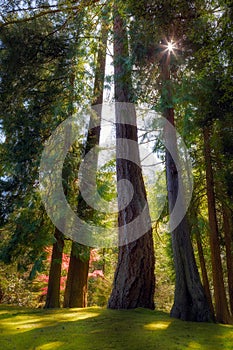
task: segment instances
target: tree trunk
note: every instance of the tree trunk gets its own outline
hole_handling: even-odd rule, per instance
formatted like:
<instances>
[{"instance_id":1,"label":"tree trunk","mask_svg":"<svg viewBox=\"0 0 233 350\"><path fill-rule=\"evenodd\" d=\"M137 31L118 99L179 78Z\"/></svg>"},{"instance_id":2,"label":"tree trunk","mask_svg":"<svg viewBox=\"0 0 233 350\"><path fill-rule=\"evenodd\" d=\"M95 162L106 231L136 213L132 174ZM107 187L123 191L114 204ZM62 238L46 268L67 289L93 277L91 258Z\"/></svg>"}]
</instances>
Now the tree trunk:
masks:
<instances>
[{"instance_id":1,"label":"tree trunk","mask_svg":"<svg viewBox=\"0 0 233 350\"><path fill-rule=\"evenodd\" d=\"M192 245L190 235L190 229L186 213L181 221L172 232L172 244L174 261L176 277L174 303L170 313L172 317L179 318L183 320L204 322L212 320L210 309L204 291L197 268ZM175 130L165 127L164 133L165 139L165 144L170 147L166 150L166 169L167 185L170 219L171 225L172 212L176 202L179 191L181 197L181 201L179 211L183 209L184 195L181 188L179 188L179 173L176 167L179 163L178 157L177 142ZM169 69L170 63L170 52L165 53L161 60L161 77L165 88L162 91L162 98L165 105L163 112L164 116L173 126L175 125L174 116L174 109L170 107L172 104L172 99L170 85L170 73ZM176 164L168 150L173 149L173 156L176 160Z\"/></svg>"},{"instance_id":2,"label":"tree trunk","mask_svg":"<svg viewBox=\"0 0 233 350\"><path fill-rule=\"evenodd\" d=\"M228 284L229 298L231 314L233 317L233 234L231 218L230 212L229 208L227 208L225 203L224 202L222 206L223 218L223 222L225 239L226 253L227 268Z\"/></svg>"},{"instance_id":3,"label":"tree trunk","mask_svg":"<svg viewBox=\"0 0 233 350\"><path fill-rule=\"evenodd\" d=\"M218 184L218 188L216 185L216 192L218 192L218 196L220 199L222 212L223 222L223 227L225 243L226 257L227 271L228 287L229 303L231 315L233 316L233 229L232 212L227 202L228 195L228 191L227 187L226 176L224 176ZM216 162L219 170L222 174L222 169L225 169L225 173L227 171L224 167L220 154L216 158ZM225 135L221 135L222 139ZM229 197L228 201L231 202Z\"/></svg>"},{"instance_id":4,"label":"tree trunk","mask_svg":"<svg viewBox=\"0 0 233 350\"><path fill-rule=\"evenodd\" d=\"M65 292L64 298L64 302L63 307L71 307L69 308L78 307L83 308L87 306L87 285L89 266L89 258L90 252L88 247L85 247L77 243L73 242L72 247L70 260L68 273Z\"/></svg>"},{"instance_id":5,"label":"tree trunk","mask_svg":"<svg viewBox=\"0 0 233 350\"><path fill-rule=\"evenodd\" d=\"M211 295L209 281L206 266L204 254L203 250L201 237L198 225L198 222L197 225L195 227L195 236L197 244L198 253L202 275L203 285L205 293L206 296L208 301L211 312L214 318L214 309L212 301L212 297Z\"/></svg>"},{"instance_id":6,"label":"tree trunk","mask_svg":"<svg viewBox=\"0 0 233 350\"><path fill-rule=\"evenodd\" d=\"M84 246L75 242L72 242L70 261L64 298L64 307L80 307L82 308L87 306L88 275L90 254L90 248ZM92 105L101 105L103 102L103 95L104 81L106 58L106 52L108 32L107 24L103 19L101 38L99 45L95 76L93 99ZM96 123L93 123L92 119L90 120L84 156L94 147L99 144L100 132L100 125L96 127L92 126ZM90 216L92 210L88 207L80 193L78 199L77 215L85 220L85 213L88 208L89 214ZM96 168L97 166L97 160L96 158Z\"/></svg>"},{"instance_id":7,"label":"tree trunk","mask_svg":"<svg viewBox=\"0 0 233 350\"><path fill-rule=\"evenodd\" d=\"M140 238L132 242L126 243L131 233L128 224L138 216L147 204L146 194L140 166L135 163L128 160L127 156L133 153L136 157L139 165L139 154L135 110L133 105L122 105L116 104L116 124L117 158L116 162L117 180L118 182L123 179L130 181L134 190L133 198L126 208L119 211L118 217L119 235L119 241L125 240L126 244L119 247L118 262L114 278L114 283L112 292L107 306L112 309L128 309L140 307L154 309L154 292L155 288L154 265L155 262L152 232L151 228L144 233L143 230L143 223L141 223L142 234ZM114 63L115 95L116 102L132 102L132 90L130 70L128 63L128 47L126 30L123 21L118 12L116 3L115 1L114 16ZM125 149L124 159L119 157L119 150L122 146L122 139L135 141ZM122 113L130 117L129 124L121 122L121 117ZM118 188L118 202L121 202L122 190ZM148 221L150 222L149 209L146 215Z\"/></svg>"},{"instance_id":8,"label":"tree trunk","mask_svg":"<svg viewBox=\"0 0 233 350\"><path fill-rule=\"evenodd\" d=\"M56 228L55 227L54 239L55 237L56 241L53 245L51 261L49 275L48 289L47 291L46 302L44 308L59 308L60 306L60 280L61 276L62 258L64 243L64 237L62 233Z\"/></svg>"},{"instance_id":9,"label":"tree trunk","mask_svg":"<svg viewBox=\"0 0 233 350\"><path fill-rule=\"evenodd\" d=\"M225 243L226 257L227 272L228 286L228 296L231 315L233 317L233 230L232 211L229 206L227 202L231 202L230 197L228 200L228 191L226 179L225 175L222 180L218 184L218 188L216 185L216 192L218 192L218 196L220 199L222 212L223 222L223 227ZM219 170L222 174L222 169L224 169L226 173L228 169L225 169L221 159L220 153L216 158L216 162ZM223 138L225 135L220 136Z\"/></svg>"},{"instance_id":10,"label":"tree trunk","mask_svg":"<svg viewBox=\"0 0 233 350\"><path fill-rule=\"evenodd\" d=\"M209 224L210 228L209 237L211 253L212 271L213 277L214 295L215 303L216 321L222 323L229 323L230 319L224 283L220 248L218 227L216 213L213 172L212 167L211 153L210 142L210 133L209 126L205 126L203 130L204 142L204 152L206 167L206 178L207 192L208 206Z\"/></svg>"}]
</instances>

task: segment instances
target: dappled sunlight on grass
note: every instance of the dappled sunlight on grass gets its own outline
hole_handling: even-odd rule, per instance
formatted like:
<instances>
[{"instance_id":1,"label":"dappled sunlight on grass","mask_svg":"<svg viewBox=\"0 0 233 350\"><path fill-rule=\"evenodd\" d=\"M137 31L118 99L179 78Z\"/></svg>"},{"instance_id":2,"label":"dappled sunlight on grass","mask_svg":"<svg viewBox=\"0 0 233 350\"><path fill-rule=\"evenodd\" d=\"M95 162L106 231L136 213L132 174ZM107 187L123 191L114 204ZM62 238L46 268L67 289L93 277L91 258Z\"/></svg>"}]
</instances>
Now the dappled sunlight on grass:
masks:
<instances>
[{"instance_id":1,"label":"dappled sunlight on grass","mask_svg":"<svg viewBox=\"0 0 233 350\"><path fill-rule=\"evenodd\" d=\"M75 309L71 312L67 312L60 313L62 312L56 312L57 310L46 312L48 310L44 310L44 313L40 312L39 314L35 313L35 316L27 315L27 319L25 319L25 314L16 314L12 317L4 321L4 325L5 331L9 334L19 333L29 331L29 330L54 326L61 322L72 322L86 319L91 317L96 317L100 314L96 312L94 313L83 310Z\"/></svg>"},{"instance_id":2,"label":"dappled sunlight on grass","mask_svg":"<svg viewBox=\"0 0 233 350\"><path fill-rule=\"evenodd\" d=\"M73 321L84 320L91 317L95 317L99 316L99 313L94 313L86 312L78 313L77 309L73 309L73 312L71 313L67 313L67 312L63 315L58 315L61 317L56 317L56 321L58 322L65 321L71 322ZM77 313L74 312L76 311Z\"/></svg>"},{"instance_id":3,"label":"dappled sunlight on grass","mask_svg":"<svg viewBox=\"0 0 233 350\"><path fill-rule=\"evenodd\" d=\"M148 330L162 330L168 328L168 327L170 323L171 322L159 322L155 323L152 323L144 326L145 329Z\"/></svg>"},{"instance_id":4,"label":"dappled sunlight on grass","mask_svg":"<svg viewBox=\"0 0 233 350\"><path fill-rule=\"evenodd\" d=\"M2 311L0 311L0 315L3 315L8 314L8 311L4 310Z\"/></svg>"},{"instance_id":5,"label":"dappled sunlight on grass","mask_svg":"<svg viewBox=\"0 0 233 350\"><path fill-rule=\"evenodd\" d=\"M15 316L9 319L4 322L4 326L9 334L24 332L28 330L33 329L44 327L53 326L56 322L50 317L44 317L43 320L41 318L39 314L37 317L33 317L29 315L28 315L26 321L25 319L25 315L15 315Z\"/></svg>"},{"instance_id":6,"label":"dappled sunlight on grass","mask_svg":"<svg viewBox=\"0 0 233 350\"><path fill-rule=\"evenodd\" d=\"M189 349L212 350L232 350L233 336L233 327L229 326L203 323L186 322L170 318L168 314L163 312L158 311L146 310L141 308L134 310L111 310L95 307L83 309L57 309L53 310L17 308L1 305L0 308L0 335L1 349L8 350L44 350L48 349L61 350L97 350L101 349L106 350L110 349L121 350L139 350L143 349L152 350L185 350Z\"/></svg>"},{"instance_id":7,"label":"dappled sunlight on grass","mask_svg":"<svg viewBox=\"0 0 233 350\"><path fill-rule=\"evenodd\" d=\"M218 326L223 328L223 330L226 330L227 328L229 329L228 336L232 343L232 350L233 348L233 326L231 325L218 325ZM224 341L225 335L225 333L221 334L218 335L218 334L215 335L217 339L222 340L220 341Z\"/></svg>"},{"instance_id":8,"label":"dappled sunlight on grass","mask_svg":"<svg viewBox=\"0 0 233 350\"><path fill-rule=\"evenodd\" d=\"M188 346L189 349L202 349L202 347L199 343L195 342L190 342Z\"/></svg>"},{"instance_id":9,"label":"dappled sunlight on grass","mask_svg":"<svg viewBox=\"0 0 233 350\"><path fill-rule=\"evenodd\" d=\"M25 315L21 315L19 314L7 319L4 323L4 327L6 330L8 334L18 333L27 331L28 330L52 325L53 323L51 319L45 320L42 321L39 315L35 317L28 315L26 319L25 320Z\"/></svg>"},{"instance_id":10,"label":"dappled sunlight on grass","mask_svg":"<svg viewBox=\"0 0 233 350\"><path fill-rule=\"evenodd\" d=\"M56 342L52 342L42 345L39 346L34 349L37 350L47 350L61 348L61 346L65 345L64 344L63 342L57 341Z\"/></svg>"}]
</instances>

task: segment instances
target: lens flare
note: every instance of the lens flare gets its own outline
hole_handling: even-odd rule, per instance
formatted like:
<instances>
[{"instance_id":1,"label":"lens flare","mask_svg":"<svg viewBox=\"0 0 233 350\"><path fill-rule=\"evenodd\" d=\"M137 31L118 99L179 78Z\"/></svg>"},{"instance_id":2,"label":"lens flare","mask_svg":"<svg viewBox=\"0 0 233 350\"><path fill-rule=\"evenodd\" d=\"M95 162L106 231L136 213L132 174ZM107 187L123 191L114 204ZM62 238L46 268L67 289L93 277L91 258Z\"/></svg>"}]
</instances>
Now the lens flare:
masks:
<instances>
[{"instance_id":1,"label":"lens flare","mask_svg":"<svg viewBox=\"0 0 233 350\"><path fill-rule=\"evenodd\" d=\"M170 53L171 52L173 51L175 47L174 43L170 42L169 41L167 45L167 49Z\"/></svg>"},{"instance_id":2,"label":"lens flare","mask_svg":"<svg viewBox=\"0 0 233 350\"><path fill-rule=\"evenodd\" d=\"M176 57L177 56L176 54L178 49L177 44L177 42L172 39L169 40L165 38L165 40L164 38L160 44L161 52L161 57L166 56L168 59L171 55Z\"/></svg>"}]
</instances>

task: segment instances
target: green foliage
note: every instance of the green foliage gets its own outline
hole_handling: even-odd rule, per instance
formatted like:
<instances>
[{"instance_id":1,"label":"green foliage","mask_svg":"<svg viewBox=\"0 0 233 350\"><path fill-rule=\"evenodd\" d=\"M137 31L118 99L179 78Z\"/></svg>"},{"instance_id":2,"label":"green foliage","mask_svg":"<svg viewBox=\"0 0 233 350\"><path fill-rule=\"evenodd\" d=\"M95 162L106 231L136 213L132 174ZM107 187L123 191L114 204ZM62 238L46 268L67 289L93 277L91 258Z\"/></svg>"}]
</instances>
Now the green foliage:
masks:
<instances>
[{"instance_id":1,"label":"green foliage","mask_svg":"<svg viewBox=\"0 0 233 350\"><path fill-rule=\"evenodd\" d=\"M156 309L165 311L169 312L172 306L173 302L174 290L175 274L173 262L173 257L171 243L171 237L170 233L167 233L165 229L162 228L162 223L158 229L158 233L154 237L155 253L157 258L156 261L156 267L155 271L156 279L156 288L155 297Z\"/></svg>"},{"instance_id":2,"label":"green foliage","mask_svg":"<svg viewBox=\"0 0 233 350\"><path fill-rule=\"evenodd\" d=\"M88 261L89 261L90 257L90 248L86 246L82 245L78 243L74 242L74 247L75 247L74 251L74 255L79 258L81 259L79 260L85 261L83 262Z\"/></svg>"},{"instance_id":3,"label":"green foliage","mask_svg":"<svg viewBox=\"0 0 233 350\"><path fill-rule=\"evenodd\" d=\"M0 263L0 302L6 304L18 305L19 306L35 307L37 305L33 302L34 296L34 289L32 283L28 279L28 274L19 274L17 271L17 266L12 263L10 267Z\"/></svg>"},{"instance_id":4,"label":"green foliage","mask_svg":"<svg viewBox=\"0 0 233 350\"><path fill-rule=\"evenodd\" d=\"M72 60L77 44L74 38L74 32L63 32L57 33L61 18L53 19L42 18L28 23L18 23L5 27L1 32L1 53L0 57L1 65L0 74L1 78L0 85L1 94L0 103L0 118L5 140L1 145L1 152L2 156L0 187L4 205L4 212L1 216L5 241L1 248L1 259L8 264L17 261L19 271L31 269L30 278L34 277L37 271L41 271L45 258L44 247L51 243L53 228L47 217L40 200L38 189L38 170L44 142L59 123L70 115L73 96L71 88Z\"/></svg>"},{"instance_id":5,"label":"green foliage","mask_svg":"<svg viewBox=\"0 0 233 350\"><path fill-rule=\"evenodd\" d=\"M107 279L106 277L102 278L100 277L94 278L90 277L88 283L88 306L95 306L106 307L109 298L111 293L112 287L112 280Z\"/></svg>"},{"instance_id":6,"label":"green foliage","mask_svg":"<svg viewBox=\"0 0 233 350\"><path fill-rule=\"evenodd\" d=\"M111 293L112 286L117 260L117 248L110 248L106 249L105 248L97 250L98 257L95 261L91 262L91 266L89 275L88 286L88 306L101 306L105 307L106 306Z\"/></svg>"},{"instance_id":7,"label":"green foliage","mask_svg":"<svg viewBox=\"0 0 233 350\"><path fill-rule=\"evenodd\" d=\"M0 259L7 264L17 262L18 270L20 271L24 271L31 268L34 262L34 267L30 274L32 278L35 274L34 269L36 265L38 270L41 270L43 263L46 257L43 248L47 245L51 243L51 237L48 232L53 232L53 228L47 217L41 204L38 198L38 194L34 193L34 197L26 198L25 206L16 210L9 216L7 224L2 229L2 235L5 237L1 244L1 248Z\"/></svg>"}]
</instances>

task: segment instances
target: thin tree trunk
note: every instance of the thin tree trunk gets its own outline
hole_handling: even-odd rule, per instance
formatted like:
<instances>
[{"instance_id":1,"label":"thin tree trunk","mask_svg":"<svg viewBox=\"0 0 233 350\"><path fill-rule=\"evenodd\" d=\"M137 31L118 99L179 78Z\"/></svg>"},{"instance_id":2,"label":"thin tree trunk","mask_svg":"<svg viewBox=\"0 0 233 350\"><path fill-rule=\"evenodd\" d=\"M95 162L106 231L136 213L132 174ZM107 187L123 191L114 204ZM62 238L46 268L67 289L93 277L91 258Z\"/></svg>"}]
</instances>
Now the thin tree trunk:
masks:
<instances>
[{"instance_id":1,"label":"thin tree trunk","mask_svg":"<svg viewBox=\"0 0 233 350\"><path fill-rule=\"evenodd\" d=\"M64 243L64 236L55 226L55 231L54 235L55 243L53 244L51 261L49 275L48 288L47 292L46 301L44 308L60 308L60 285L62 266L62 262ZM64 193L66 197L68 193L68 182L69 176L68 172L63 170L62 176L65 183ZM70 130L68 130L65 139L65 144L70 138ZM71 85L73 88L74 78L73 73L70 78ZM64 145L65 150L67 145Z\"/></svg>"},{"instance_id":2,"label":"thin tree trunk","mask_svg":"<svg viewBox=\"0 0 233 350\"><path fill-rule=\"evenodd\" d=\"M203 130L204 142L204 152L206 167L206 182L207 188L208 210L210 231L209 236L211 254L212 270L214 291L215 307L216 317L216 321L222 323L229 323L230 319L224 283L220 249L219 237L218 226L217 222L215 201L214 184L211 155L210 140L210 131L209 126L205 126Z\"/></svg>"},{"instance_id":3,"label":"thin tree trunk","mask_svg":"<svg viewBox=\"0 0 233 350\"><path fill-rule=\"evenodd\" d=\"M89 267L90 251L90 247L85 247L75 242L72 242L72 246L69 267L64 298L64 307L80 307L82 308L87 306L88 275ZM104 81L106 58L106 52L108 32L108 28L107 24L103 19L101 38L99 46L96 69L94 86L93 101L92 105L101 105L103 102L103 97ZM99 144L100 132L100 125L93 128L92 120L90 120L89 127L85 149L84 156L94 147ZM85 221L85 214L87 206L80 193L78 199L77 215L80 217L84 216ZM96 160L96 168L97 166L97 158Z\"/></svg>"},{"instance_id":4,"label":"thin tree trunk","mask_svg":"<svg viewBox=\"0 0 233 350\"><path fill-rule=\"evenodd\" d=\"M142 230L142 236L138 239L130 243L127 243L130 232L127 224L136 218L147 204L146 193L142 176L141 168L136 164L126 159L132 152L139 161L139 156L135 108L132 106L124 106L116 104L116 123L117 159L116 163L117 177L118 182L123 179L130 181L134 189L134 194L132 200L125 209L120 210L118 216L119 234L123 235L126 243L125 245L119 247L118 262L114 278L114 283L112 292L107 306L112 309L126 309L142 307L154 309L154 293L155 287L154 266L155 260L152 233L151 228L145 234ZM115 1L114 14L114 64L115 96L116 102L132 102L132 90L130 69L127 65L128 59L128 47L126 30L123 21L118 12L116 3ZM133 140L134 142L125 149L125 159L119 157L118 152L122 145L122 139ZM121 120L122 113L130 117L129 124L123 124ZM118 190L118 201L121 202L122 191ZM147 213L147 220L150 222L149 210ZM122 237L118 236L121 242Z\"/></svg>"},{"instance_id":5,"label":"thin tree trunk","mask_svg":"<svg viewBox=\"0 0 233 350\"><path fill-rule=\"evenodd\" d=\"M204 291L197 268L192 245L190 235L190 229L186 215L185 213L183 219L172 232L172 244L174 261L176 276L174 302L170 313L172 317L179 318L183 320L204 322L212 320L210 309ZM181 195L181 201L184 200L184 195L179 187L179 175L176 167L179 163L178 157L177 142L175 131L165 127L164 134L165 138L165 142L169 148L173 150L173 156L177 160L175 162L168 150L166 150L166 170L169 210L170 216L172 216L172 212L176 202L179 191ZM165 103L168 107L164 107L164 116L173 126L175 125L174 116L174 109L171 108L172 100L170 85L170 73L169 69L170 61L170 53L166 53L161 60L161 77L165 88L162 91L162 97ZM182 210L184 204L181 202L179 210Z\"/></svg>"},{"instance_id":6,"label":"thin tree trunk","mask_svg":"<svg viewBox=\"0 0 233 350\"><path fill-rule=\"evenodd\" d=\"M56 241L53 245L51 261L49 275L48 288L47 292L46 301L44 308L59 308L60 306L60 280L61 276L62 258L64 243L64 237L62 233L56 228L55 229L54 237Z\"/></svg>"}]
</instances>

